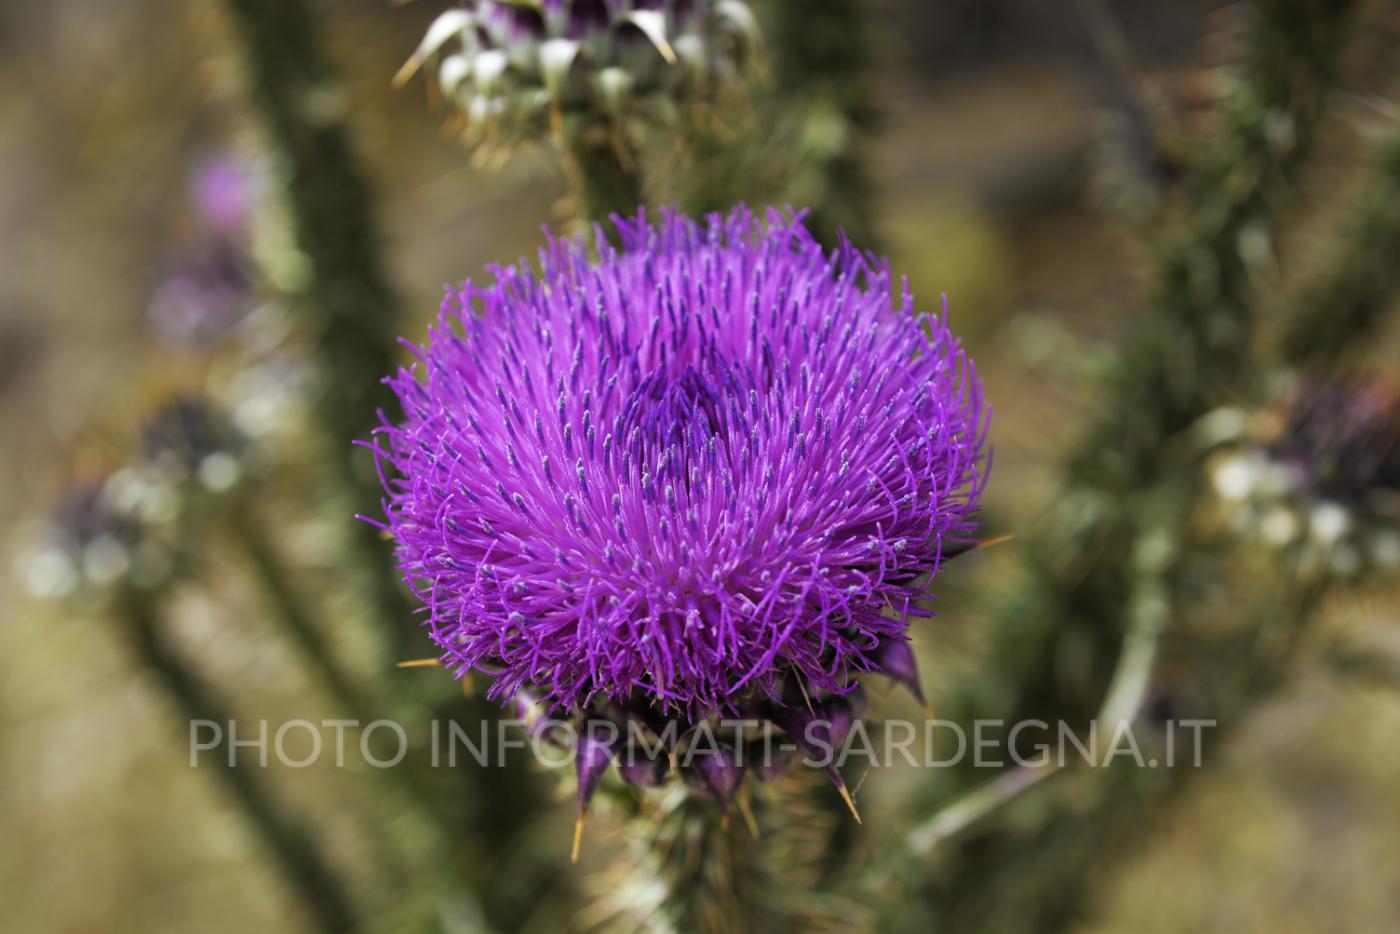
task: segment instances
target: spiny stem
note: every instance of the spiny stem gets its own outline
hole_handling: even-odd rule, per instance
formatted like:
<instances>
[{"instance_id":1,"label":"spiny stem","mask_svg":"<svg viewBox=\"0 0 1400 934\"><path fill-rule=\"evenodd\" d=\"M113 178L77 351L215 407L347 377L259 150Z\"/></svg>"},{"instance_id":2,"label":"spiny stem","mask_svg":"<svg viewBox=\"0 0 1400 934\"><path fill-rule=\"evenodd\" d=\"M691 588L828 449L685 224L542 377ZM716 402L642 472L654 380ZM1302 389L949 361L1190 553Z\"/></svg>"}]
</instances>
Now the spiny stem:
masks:
<instances>
[{"instance_id":1,"label":"spiny stem","mask_svg":"<svg viewBox=\"0 0 1400 934\"><path fill-rule=\"evenodd\" d=\"M257 771L230 764L227 759L218 755L212 759L214 771L254 832L261 836L282 871L290 894L303 904L316 929L325 932L346 932L354 927L356 915L345 887L322 854L322 849L309 830L297 822L257 777ZM233 721L232 710L201 677L192 659L184 658L165 636L150 598L129 588L117 596L117 616L135 660L154 673L187 722L204 721L225 724Z\"/></svg>"},{"instance_id":2,"label":"spiny stem","mask_svg":"<svg viewBox=\"0 0 1400 934\"><path fill-rule=\"evenodd\" d=\"M1208 143L1184 187L1183 215L1157 255L1153 295L1112 387L1111 405L1068 459L1061 513L1072 532L1053 547L1028 549L1034 578L1002 625L994 652L1001 665L996 714L1007 721L1081 722L1098 714L1129 718L1141 704L1163 628L1191 615L1182 560L1200 485L1192 470L1171 457L1171 441L1228 393L1247 391L1259 372L1253 358L1255 297L1240 242L1271 228L1281 192L1308 149L1347 31L1351 3L1274 0L1260 4L1244 45L1243 79L1223 107L1221 135ZM1114 769L1084 777L1094 791L1091 805L1069 814L1063 801L1048 803L1031 829L1009 834L1003 824L966 831L943 852L952 872L925 882L927 899L949 929L1060 931L1081 916L1089 868L1122 855L1102 837L1125 810L1150 809L1150 789L1171 788L1175 779L1164 771ZM1251 678L1271 662L1245 657L1230 678ZM1198 665L1215 664L1211 645L1196 645ZM970 689L968 717L987 716ZM1123 633L1125 614L1146 628ZM1015 908L990 909L1014 895ZM1072 669L1056 663L1069 656L1079 660Z\"/></svg>"},{"instance_id":3,"label":"spiny stem","mask_svg":"<svg viewBox=\"0 0 1400 934\"><path fill-rule=\"evenodd\" d=\"M1287 325L1281 341L1282 355L1291 366L1327 372L1355 348L1363 347L1380 328L1400 283L1400 190L1400 132L1393 132L1379 149L1375 172L1359 193L1341 224L1329 265L1301 291L1286 319Z\"/></svg>"},{"instance_id":4,"label":"spiny stem","mask_svg":"<svg viewBox=\"0 0 1400 934\"><path fill-rule=\"evenodd\" d=\"M308 260L311 282L295 306L318 360L318 394L314 410L324 436L324 456L330 480L339 487L347 546L386 640L385 654L390 662L402 657L413 632L409 605L375 529L352 517L356 506L377 501L380 494L364 453L352 446L373 428L376 411L390 404L390 394L380 382L394 362L396 301L381 264L380 234L374 218L372 197L343 115L350 104L321 50L314 16L305 0L224 0L242 36L253 101L261 115L270 144L279 161L297 244Z\"/></svg>"}]
</instances>

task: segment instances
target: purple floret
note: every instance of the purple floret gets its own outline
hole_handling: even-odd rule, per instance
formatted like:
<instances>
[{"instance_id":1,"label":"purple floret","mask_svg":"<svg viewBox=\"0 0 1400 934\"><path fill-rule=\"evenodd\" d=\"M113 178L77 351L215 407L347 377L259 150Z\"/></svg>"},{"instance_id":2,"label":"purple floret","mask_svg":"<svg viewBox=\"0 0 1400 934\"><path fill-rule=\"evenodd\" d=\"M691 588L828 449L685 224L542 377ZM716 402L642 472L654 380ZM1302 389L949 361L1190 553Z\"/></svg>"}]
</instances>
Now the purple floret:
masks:
<instances>
[{"instance_id":1,"label":"purple floret","mask_svg":"<svg viewBox=\"0 0 1400 934\"><path fill-rule=\"evenodd\" d=\"M786 688L845 693L857 672L878 671L878 645L905 638L910 617L931 615L920 603L945 544L968 539L985 474L986 406L971 362L941 316L916 314L907 286L897 302L887 264L847 245L827 254L797 219L773 211L762 221L742 208L699 222L668 212L658 224L617 220L620 250L598 233L595 262L582 241L549 239L537 273L526 264L493 269L494 283L451 288L417 362L390 379L404 413L376 434L386 476L386 511L404 576L425 605L433 637L452 669L494 673L493 697L533 686L554 706L576 710L594 699L652 703L692 717L760 696L780 705Z\"/></svg>"}]
</instances>

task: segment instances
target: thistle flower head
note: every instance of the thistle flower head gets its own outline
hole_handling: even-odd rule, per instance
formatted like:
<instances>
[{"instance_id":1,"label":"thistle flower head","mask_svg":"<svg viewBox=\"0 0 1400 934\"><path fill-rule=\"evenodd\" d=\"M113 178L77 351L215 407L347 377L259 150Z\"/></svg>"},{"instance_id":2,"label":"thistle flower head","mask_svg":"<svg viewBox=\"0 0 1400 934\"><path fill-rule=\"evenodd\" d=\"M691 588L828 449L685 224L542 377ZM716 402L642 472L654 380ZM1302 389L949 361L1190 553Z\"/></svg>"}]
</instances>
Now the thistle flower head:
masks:
<instances>
[{"instance_id":1,"label":"thistle flower head","mask_svg":"<svg viewBox=\"0 0 1400 934\"><path fill-rule=\"evenodd\" d=\"M496 675L491 692L502 699L531 687L551 706L571 711L610 702L645 719L660 710L694 719L713 711L748 711L786 704L792 690L813 697L851 692L858 673L878 671L888 643L902 641L946 545L969 537L985 471L986 411L970 360L942 317L916 313L907 287L897 300L888 266L846 244L828 254L796 220L771 211L764 222L740 208L728 217L617 220L620 249L598 232L596 262L579 240L550 240L536 272L524 264L494 270L494 282L451 288L416 364L390 378L404 414L380 428L378 450L388 463L386 511L403 573L423 602L444 661L461 672L478 667Z\"/></svg>"},{"instance_id":2,"label":"thistle flower head","mask_svg":"<svg viewBox=\"0 0 1400 934\"><path fill-rule=\"evenodd\" d=\"M706 103L740 79L757 41L756 19L741 0L467 0L440 15L430 26L422 42L399 75L402 81L427 62L435 63L437 82L445 98L465 117L471 134L509 140L543 134L558 115L583 114L613 121L669 119L679 106Z\"/></svg>"}]
</instances>

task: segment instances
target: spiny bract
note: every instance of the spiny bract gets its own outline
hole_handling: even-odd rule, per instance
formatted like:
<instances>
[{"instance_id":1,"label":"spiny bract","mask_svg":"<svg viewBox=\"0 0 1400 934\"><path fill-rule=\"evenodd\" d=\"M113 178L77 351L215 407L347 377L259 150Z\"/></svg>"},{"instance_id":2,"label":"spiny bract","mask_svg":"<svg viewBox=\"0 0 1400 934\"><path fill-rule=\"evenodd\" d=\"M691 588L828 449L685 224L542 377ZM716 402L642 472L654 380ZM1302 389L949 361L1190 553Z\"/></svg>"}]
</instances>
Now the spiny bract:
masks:
<instances>
[{"instance_id":1,"label":"spiny bract","mask_svg":"<svg viewBox=\"0 0 1400 934\"><path fill-rule=\"evenodd\" d=\"M741 709L743 697L781 703L785 689L845 693L861 671L880 671L881 647L902 640L946 543L967 540L984 477L986 410L972 364L942 317L916 313L906 284L897 308L887 264L846 244L828 254L795 218L771 211L763 222L743 208L699 222L669 212L654 226L644 216L616 221L619 249L598 230L595 262L582 240L549 239L536 273L526 264L493 269L495 282L450 289L417 363L389 379L402 405L403 419L381 426L375 448L387 463L385 507L404 575L423 603L446 665L495 673L493 697L532 688L558 708L579 709L593 699L652 704L686 716Z\"/></svg>"}]
</instances>

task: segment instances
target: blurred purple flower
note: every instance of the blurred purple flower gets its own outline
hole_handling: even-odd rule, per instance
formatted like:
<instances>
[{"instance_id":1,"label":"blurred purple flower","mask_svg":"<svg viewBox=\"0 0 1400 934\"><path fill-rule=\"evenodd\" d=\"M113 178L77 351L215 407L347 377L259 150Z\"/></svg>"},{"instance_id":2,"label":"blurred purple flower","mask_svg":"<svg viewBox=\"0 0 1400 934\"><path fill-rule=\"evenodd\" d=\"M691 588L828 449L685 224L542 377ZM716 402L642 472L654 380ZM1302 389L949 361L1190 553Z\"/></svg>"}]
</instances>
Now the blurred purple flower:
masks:
<instances>
[{"instance_id":1,"label":"blurred purple flower","mask_svg":"<svg viewBox=\"0 0 1400 934\"><path fill-rule=\"evenodd\" d=\"M591 262L583 241L550 239L537 274L525 264L494 269L495 283L451 289L417 364L390 378L404 416L381 427L388 519L404 576L426 605L433 638L458 672L480 667L497 675L490 694L501 699L532 685L553 705L576 710L607 696L634 711L653 705L687 715L782 705L794 686L809 694L850 692L859 672L878 671L886 642L905 639L910 617L931 615L918 604L947 544L968 538L985 476L986 407L970 360L942 317L916 314L907 286L897 304L887 264L846 244L828 255L798 220L771 211L764 223L743 209L700 223L669 212L660 224L618 219L620 252L598 231L599 262Z\"/></svg>"},{"instance_id":2,"label":"blurred purple flower","mask_svg":"<svg viewBox=\"0 0 1400 934\"><path fill-rule=\"evenodd\" d=\"M183 345L208 346L222 339L250 313L256 302L255 281L251 262L242 247L229 240L220 238L196 244L195 250L178 263L157 288L148 307L148 319L155 330L167 340Z\"/></svg>"},{"instance_id":3,"label":"blurred purple flower","mask_svg":"<svg viewBox=\"0 0 1400 934\"><path fill-rule=\"evenodd\" d=\"M190 195L195 214L201 223L210 230L224 236L243 237L251 225L256 199L256 185L254 173L246 161L234 155L222 154L205 159L195 168L190 181Z\"/></svg>"},{"instance_id":4,"label":"blurred purple flower","mask_svg":"<svg viewBox=\"0 0 1400 934\"><path fill-rule=\"evenodd\" d=\"M1380 490L1400 491L1400 392L1381 381L1365 383L1321 382L1303 385L1286 404L1281 430L1271 447L1272 456L1289 467L1297 484L1316 493L1355 503Z\"/></svg>"}]
</instances>

